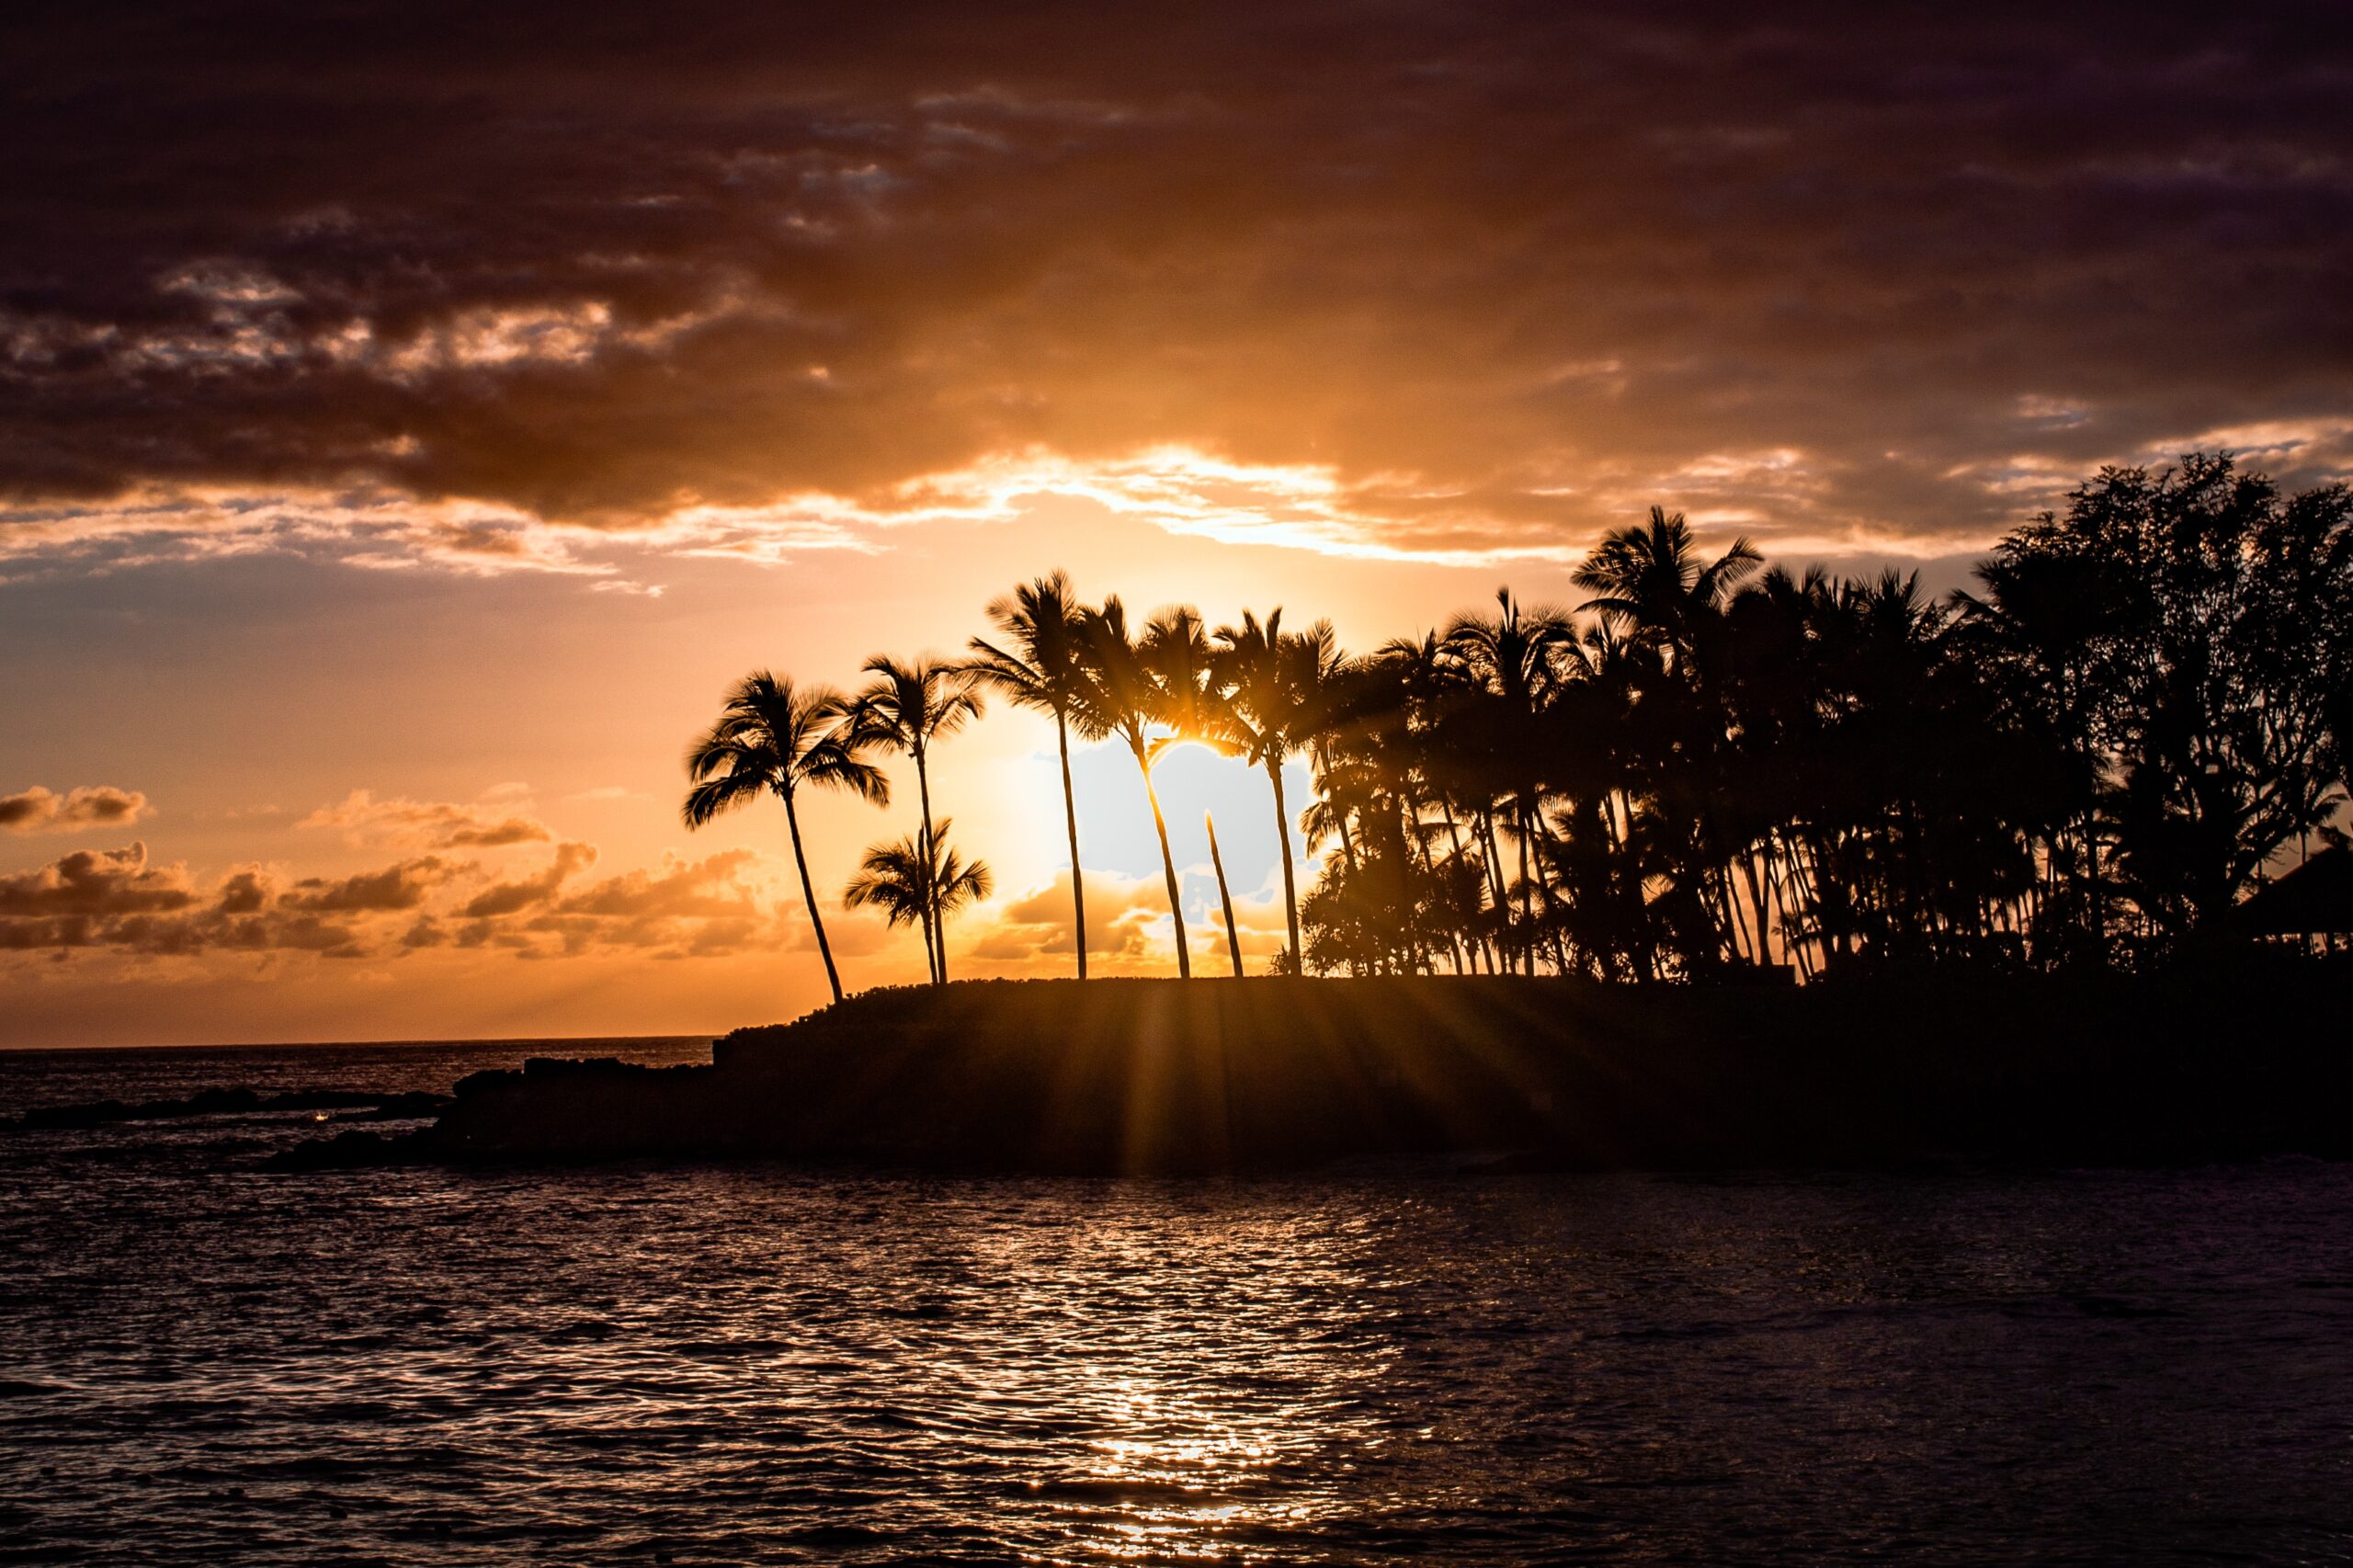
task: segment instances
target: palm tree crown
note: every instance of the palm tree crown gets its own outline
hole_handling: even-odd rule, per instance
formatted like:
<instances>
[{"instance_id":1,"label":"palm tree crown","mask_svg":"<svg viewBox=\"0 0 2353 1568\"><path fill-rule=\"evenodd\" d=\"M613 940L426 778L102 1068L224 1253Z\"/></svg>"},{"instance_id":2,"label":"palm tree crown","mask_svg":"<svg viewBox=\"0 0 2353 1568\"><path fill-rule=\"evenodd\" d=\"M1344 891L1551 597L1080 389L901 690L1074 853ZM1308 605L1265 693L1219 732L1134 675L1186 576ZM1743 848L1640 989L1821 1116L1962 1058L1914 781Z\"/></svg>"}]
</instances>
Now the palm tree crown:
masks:
<instances>
[{"instance_id":1,"label":"palm tree crown","mask_svg":"<svg viewBox=\"0 0 2353 1568\"><path fill-rule=\"evenodd\" d=\"M858 740L908 755L916 768L921 818L921 844L935 842L928 780L929 751L935 741L956 733L983 711L983 702L976 690L977 678L964 667L923 656L909 664L884 654L870 657L862 668L871 678L850 706L850 730ZM931 949L934 979L945 977L944 935L937 910L926 917L925 932Z\"/></svg>"},{"instance_id":2,"label":"palm tree crown","mask_svg":"<svg viewBox=\"0 0 2353 1568\"><path fill-rule=\"evenodd\" d=\"M1320 730L1338 654L1330 622L1319 620L1303 632L1285 633L1280 629L1282 610L1278 606L1262 623L1245 608L1239 627L1221 627L1215 634L1214 665L1224 701L1220 717L1229 741L1245 759L1265 769L1270 781L1278 824L1289 938L1290 967L1295 973L1301 956L1301 931L1289 816L1281 769L1290 754L1304 747Z\"/></svg>"},{"instance_id":3,"label":"palm tree crown","mask_svg":"<svg viewBox=\"0 0 2353 1568\"><path fill-rule=\"evenodd\" d=\"M796 795L804 787L846 792L881 806L889 801L888 779L859 755L863 744L849 719L847 700L836 690L822 685L798 690L790 678L763 670L747 675L731 689L718 722L689 748L686 767L691 784L681 809L684 824L690 831L762 795L771 793L784 802L804 897L835 1001L842 999L841 986L810 880L797 818Z\"/></svg>"},{"instance_id":4,"label":"palm tree crown","mask_svg":"<svg viewBox=\"0 0 2353 1568\"><path fill-rule=\"evenodd\" d=\"M1697 542L1683 515L1652 506L1647 526L1610 532L1572 575L1575 585L1599 596L1581 607L1688 652L1697 623L1719 611L1735 586L1761 565L1763 557L1746 538L1738 538L1718 560L1705 563L1699 555Z\"/></svg>"},{"instance_id":5,"label":"palm tree crown","mask_svg":"<svg viewBox=\"0 0 2353 1568\"><path fill-rule=\"evenodd\" d=\"M871 846L861 858L859 869L845 890L844 902L849 907L873 907L883 913L887 926L924 925L929 944L931 929L960 910L990 895L994 880L985 861L966 862L947 842L953 819L942 818L931 831ZM944 945L935 953L934 983L947 983Z\"/></svg>"}]
</instances>

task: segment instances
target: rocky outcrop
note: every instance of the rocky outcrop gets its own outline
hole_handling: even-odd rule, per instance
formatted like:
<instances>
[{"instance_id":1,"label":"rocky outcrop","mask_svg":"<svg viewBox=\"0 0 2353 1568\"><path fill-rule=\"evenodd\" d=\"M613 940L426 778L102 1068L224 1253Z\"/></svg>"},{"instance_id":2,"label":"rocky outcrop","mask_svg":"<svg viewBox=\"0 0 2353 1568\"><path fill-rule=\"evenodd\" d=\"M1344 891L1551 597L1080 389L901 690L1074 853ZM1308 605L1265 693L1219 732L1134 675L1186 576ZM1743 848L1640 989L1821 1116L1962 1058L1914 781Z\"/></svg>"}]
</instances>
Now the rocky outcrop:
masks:
<instances>
[{"instance_id":1,"label":"rocky outcrop","mask_svg":"<svg viewBox=\"0 0 2353 1568\"><path fill-rule=\"evenodd\" d=\"M1268 1171L1363 1158L1509 1153L1518 1165L1589 1168L1914 1164L1949 1159L2142 1164L2281 1153L2353 1155L2347 1055L2335 1032L2347 993L2345 971L2311 967L2132 980L1921 975L1798 988L1633 987L1516 978L973 983L867 993L789 1025L737 1031L718 1042L710 1067L662 1068L535 1059L521 1071L475 1074L414 1152L456 1161L774 1158L972 1170L1141 1173Z\"/></svg>"}]
</instances>

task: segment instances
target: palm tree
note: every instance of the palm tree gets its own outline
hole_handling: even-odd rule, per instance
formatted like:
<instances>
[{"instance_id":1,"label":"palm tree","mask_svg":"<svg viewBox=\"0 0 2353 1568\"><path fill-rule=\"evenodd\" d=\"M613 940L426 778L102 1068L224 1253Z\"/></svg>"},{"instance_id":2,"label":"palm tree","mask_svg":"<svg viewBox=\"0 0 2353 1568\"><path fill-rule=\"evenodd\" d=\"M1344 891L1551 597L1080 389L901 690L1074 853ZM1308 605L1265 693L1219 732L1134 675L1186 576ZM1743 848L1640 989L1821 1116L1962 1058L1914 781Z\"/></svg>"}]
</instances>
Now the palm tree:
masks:
<instances>
[{"instance_id":1,"label":"palm tree","mask_svg":"<svg viewBox=\"0 0 2353 1568\"><path fill-rule=\"evenodd\" d=\"M1496 593L1497 613L1491 619L1467 615L1455 618L1442 642L1449 656L1461 666L1472 686L1486 696L1483 708L1493 721L1482 749L1497 768L1496 782L1510 791L1518 851L1520 900L1529 932L1523 947L1526 972L1535 972L1535 910L1530 905L1529 888L1540 892L1548 914L1552 901L1542 853L1531 857L1531 845L1544 831L1540 809L1540 783L1534 759L1540 752L1540 722L1563 680L1563 663L1576 643L1575 628L1566 615L1548 608L1524 608L1506 588Z\"/></svg>"},{"instance_id":2,"label":"palm tree","mask_svg":"<svg viewBox=\"0 0 2353 1568\"><path fill-rule=\"evenodd\" d=\"M946 841L953 819L944 818L917 836L874 845L862 857L859 870L844 892L847 907L872 906L883 912L888 926L916 923L924 926L933 984L948 982L943 923L950 914L990 894L994 881L986 862L975 861L968 867Z\"/></svg>"},{"instance_id":3,"label":"palm tree","mask_svg":"<svg viewBox=\"0 0 2353 1568\"><path fill-rule=\"evenodd\" d=\"M1240 626L1218 629L1216 665L1226 700L1225 727L1243 758L1265 768L1271 785L1278 825L1290 952L1295 962L1301 949L1300 915L1282 769L1290 755L1308 744L1320 722L1321 699L1340 661L1329 621L1318 621L1302 634L1280 631L1281 608L1278 606L1262 624L1246 609Z\"/></svg>"},{"instance_id":4,"label":"palm tree","mask_svg":"<svg viewBox=\"0 0 2353 1568\"><path fill-rule=\"evenodd\" d=\"M1716 562L1702 563L1695 540L1682 513L1670 516L1654 505L1647 527L1612 530L1572 575L1575 585L1599 596L1580 607L1668 644L1680 656L1688 655L1700 622L1720 610L1734 587L1762 563L1763 557L1745 537L1738 538Z\"/></svg>"},{"instance_id":5,"label":"palm tree","mask_svg":"<svg viewBox=\"0 0 2353 1568\"><path fill-rule=\"evenodd\" d=\"M986 611L1006 641L1005 647L976 637L969 644L975 656L965 669L1018 706L1050 713L1055 722L1072 873L1078 978L1087 978L1087 944L1083 882L1070 761L1069 733L1076 726L1083 740L1101 740L1086 703L1086 676L1081 656L1084 616L1066 574L1058 569L992 602Z\"/></svg>"},{"instance_id":6,"label":"palm tree","mask_svg":"<svg viewBox=\"0 0 2353 1568\"><path fill-rule=\"evenodd\" d=\"M802 786L846 791L881 806L889 801L888 783L881 771L858 756L862 743L847 721L847 701L837 690L821 686L797 691L790 677L756 670L734 685L714 726L689 749L686 767L692 784L682 806L683 824L691 831L767 792L784 803L800 882L835 1001L842 1000L843 991L814 895L797 818L796 794Z\"/></svg>"},{"instance_id":7,"label":"palm tree","mask_svg":"<svg viewBox=\"0 0 2353 1568\"><path fill-rule=\"evenodd\" d=\"M923 656L907 665L885 654L868 659L862 669L873 678L850 706L852 733L859 743L879 744L911 756L918 777L923 845L935 842L927 775L929 747L935 741L953 733L983 710L982 701L973 689L974 677L961 668ZM927 911L923 921L927 943L933 951L935 975L944 975L944 948L937 911Z\"/></svg>"},{"instance_id":8,"label":"palm tree","mask_svg":"<svg viewBox=\"0 0 2353 1568\"><path fill-rule=\"evenodd\" d=\"M1098 608L1086 613L1081 636L1085 688L1079 707L1088 726L1100 734L1116 734L1128 744L1142 776L1163 858L1165 886L1173 920L1180 978L1190 978L1189 957L1178 884L1165 821L1151 768L1163 745L1151 728L1169 707L1160 677L1146 658L1144 646L1130 635L1122 602L1113 595ZM1163 637L1158 663L1173 665Z\"/></svg>"}]
</instances>

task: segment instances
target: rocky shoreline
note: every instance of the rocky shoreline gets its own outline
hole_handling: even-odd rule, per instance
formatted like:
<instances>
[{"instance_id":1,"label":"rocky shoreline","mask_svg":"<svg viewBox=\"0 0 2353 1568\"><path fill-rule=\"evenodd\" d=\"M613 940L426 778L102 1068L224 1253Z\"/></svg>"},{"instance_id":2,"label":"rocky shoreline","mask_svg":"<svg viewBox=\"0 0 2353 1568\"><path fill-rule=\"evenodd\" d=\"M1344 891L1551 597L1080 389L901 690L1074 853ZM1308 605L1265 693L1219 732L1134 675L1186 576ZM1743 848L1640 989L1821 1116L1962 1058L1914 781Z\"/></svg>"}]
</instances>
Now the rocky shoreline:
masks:
<instances>
[{"instance_id":1,"label":"rocky shoreline","mask_svg":"<svg viewBox=\"0 0 2353 1568\"><path fill-rule=\"evenodd\" d=\"M276 1157L282 1170L390 1164L761 1159L964 1171L1154 1174L1273 1172L1350 1160L1454 1155L1519 1168L1887 1167L1957 1162L2158 1165L2287 1153L2353 1158L2353 1053L2345 1049L2346 968L2241 960L2154 979L1893 975L1801 988L1601 985L1569 980L1465 977L1336 980L983 982L869 992L787 1025L739 1030L716 1042L712 1065L662 1068L547 1059L465 1079L436 1125L401 1137L349 1131Z\"/></svg>"}]
</instances>

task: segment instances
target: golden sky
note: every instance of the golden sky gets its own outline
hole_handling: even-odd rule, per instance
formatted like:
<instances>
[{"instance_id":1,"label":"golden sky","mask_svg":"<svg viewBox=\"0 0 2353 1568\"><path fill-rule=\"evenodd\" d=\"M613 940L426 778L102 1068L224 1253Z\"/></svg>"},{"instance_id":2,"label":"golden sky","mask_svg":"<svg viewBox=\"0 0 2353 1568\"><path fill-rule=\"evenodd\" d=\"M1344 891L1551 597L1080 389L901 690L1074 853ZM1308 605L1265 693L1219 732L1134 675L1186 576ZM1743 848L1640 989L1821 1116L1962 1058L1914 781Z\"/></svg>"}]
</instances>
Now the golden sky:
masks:
<instances>
[{"instance_id":1,"label":"golden sky","mask_svg":"<svg viewBox=\"0 0 2353 1568\"><path fill-rule=\"evenodd\" d=\"M1973 6L1923 19L1877 7L1434 5L1151 6L569 7L560 28L453 4L344 7L17 6L0 29L0 1045L692 1030L791 1016L823 994L777 812L679 829L680 752L735 676L758 665L845 684L869 653L958 652L995 593L1060 565L1091 596L1331 619L1356 647L1440 622L1509 581L1526 598L1574 601L1566 573L1598 533L1659 502L1789 561L1917 562L1938 589L1963 582L1971 552L2102 464L2227 445L2291 484L2353 467L2353 152L2342 9L2268 5L2176 22L2145 7ZM1002 709L942 751L935 790L1000 889L954 936L958 974L1063 972L1070 963L1050 731ZM1083 824L1105 970L1172 964L1142 794L1123 751L1080 758ZM1196 937L1215 956L1200 812L1214 809L1256 956L1281 923L1264 783L1195 752L1164 776ZM824 802L810 824L819 883L836 891L865 843L908 830L909 811ZM831 910L849 983L915 979L920 944Z\"/></svg>"}]
</instances>

